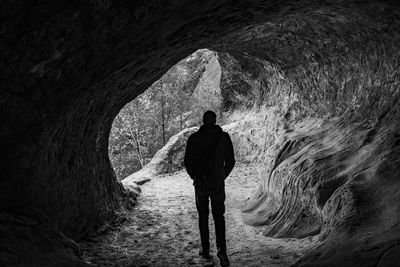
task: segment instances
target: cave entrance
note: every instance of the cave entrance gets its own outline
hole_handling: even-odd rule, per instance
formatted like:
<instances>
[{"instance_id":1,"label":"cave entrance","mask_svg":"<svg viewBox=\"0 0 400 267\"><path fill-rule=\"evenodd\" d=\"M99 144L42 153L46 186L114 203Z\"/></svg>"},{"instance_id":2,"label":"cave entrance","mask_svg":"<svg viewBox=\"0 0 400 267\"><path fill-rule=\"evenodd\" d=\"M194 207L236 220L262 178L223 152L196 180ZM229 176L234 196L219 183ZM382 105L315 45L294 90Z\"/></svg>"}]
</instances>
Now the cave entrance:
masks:
<instances>
[{"instance_id":1,"label":"cave entrance","mask_svg":"<svg viewBox=\"0 0 400 267\"><path fill-rule=\"evenodd\" d=\"M157 152L168 143L169 139L183 130L201 124L202 114L207 110L214 110L218 115L219 122L223 122L222 101L220 87L221 70L217 53L206 49L200 49L179 62L165 73L159 80L154 83L142 94L124 106L114 120L109 138L109 157L118 180L122 180L129 175L138 171L148 164ZM170 172L182 168L181 162L170 162L170 166L163 168L162 172Z\"/></svg>"}]
</instances>

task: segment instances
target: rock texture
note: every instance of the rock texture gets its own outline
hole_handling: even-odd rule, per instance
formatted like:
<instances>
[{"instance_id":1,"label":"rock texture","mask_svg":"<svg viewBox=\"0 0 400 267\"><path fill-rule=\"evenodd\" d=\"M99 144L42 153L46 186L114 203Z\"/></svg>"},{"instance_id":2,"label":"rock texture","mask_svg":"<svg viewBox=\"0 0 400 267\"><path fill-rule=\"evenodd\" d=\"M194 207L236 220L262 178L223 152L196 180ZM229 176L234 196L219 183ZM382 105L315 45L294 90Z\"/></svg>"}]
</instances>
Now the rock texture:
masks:
<instances>
[{"instance_id":1,"label":"rock texture","mask_svg":"<svg viewBox=\"0 0 400 267\"><path fill-rule=\"evenodd\" d=\"M30 266L34 267L47 266L61 266L65 267L72 266L82 267L91 266L79 258L82 254L78 244L65 236L54 228L50 222L41 221L29 215L16 215L9 213L2 213L0 216L0 225L1 243L0 247L1 253L0 266Z\"/></svg>"},{"instance_id":2,"label":"rock texture","mask_svg":"<svg viewBox=\"0 0 400 267\"><path fill-rule=\"evenodd\" d=\"M113 118L122 106L147 88L174 64L199 48L209 48L225 55L225 62L244 75L230 75L222 70L222 84L227 81L223 96L227 109L271 107L261 121L255 122L253 136L264 136L266 140L247 142L261 151L258 155L246 154L264 164L263 183L246 210L253 223L268 223L266 233L279 236L301 236L319 233L325 242L318 250L301 260L299 264L382 265L397 261L399 216L399 154L398 150L399 86L399 4L395 1L342 1L338 0L308 1L229 1L152 0L148 1L33 1L7 0L2 3L0 15L0 78L0 113L1 129L0 212L15 217L27 214L35 220L49 222L39 231L47 233L59 232L50 239L40 239L33 228L19 236L15 220L0 221L1 227L7 234L1 236L0 264L25 266L33 258L44 265L60 266L65 261L81 263L78 252L69 249L60 233L74 239L80 238L96 227L114 218L117 211L129 206L129 195L115 179L107 154L108 135ZM36 244L59 256L52 258L46 253L35 253ZM310 128L309 122L322 117L319 127ZM59 254L50 248L55 246L67 252ZM22 247L16 246L25 240L35 240ZM17 252L18 258L9 258L9 251Z\"/></svg>"},{"instance_id":3,"label":"rock texture","mask_svg":"<svg viewBox=\"0 0 400 267\"><path fill-rule=\"evenodd\" d=\"M299 261L298 265L305 266L338 265L353 266L396 265L400 257L387 252L398 247L400 238L399 231L400 210L396 206L399 199L400 172L398 140L399 80L389 78L396 73L394 60L388 55L399 55L393 50L385 57L376 58L373 50L365 57L347 55L349 62L342 60L332 65L324 65L324 74L317 68L308 74L303 65L297 67L300 72L287 71L270 61L250 60L248 56L221 55L220 60L223 71L223 82L221 86L224 91L226 107L233 110L232 119L240 121L241 127L233 141L241 147L238 151L259 162L263 181L254 196L248 201L243 209L247 223L254 225L266 225L264 235L278 237L304 237L318 234L322 244L317 250ZM238 114L239 109L251 110L246 116ZM374 71L388 69L378 77ZM352 65L352 72L345 71ZM365 60L370 60L370 64L365 65ZM304 95L305 89L310 95ZM361 49L352 51L358 53ZM333 90L332 96L328 90Z\"/></svg>"},{"instance_id":4,"label":"rock texture","mask_svg":"<svg viewBox=\"0 0 400 267\"><path fill-rule=\"evenodd\" d=\"M135 184L142 184L150 180L155 176L168 173L171 173L175 171L183 169L183 162L187 138L193 133L198 130L198 127L191 127L193 128L188 128L171 137L168 141L165 146L160 149L154 156L152 159L143 169L128 176L122 180L122 184L127 188L131 185L135 186Z\"/></svg>"}]
</instances>

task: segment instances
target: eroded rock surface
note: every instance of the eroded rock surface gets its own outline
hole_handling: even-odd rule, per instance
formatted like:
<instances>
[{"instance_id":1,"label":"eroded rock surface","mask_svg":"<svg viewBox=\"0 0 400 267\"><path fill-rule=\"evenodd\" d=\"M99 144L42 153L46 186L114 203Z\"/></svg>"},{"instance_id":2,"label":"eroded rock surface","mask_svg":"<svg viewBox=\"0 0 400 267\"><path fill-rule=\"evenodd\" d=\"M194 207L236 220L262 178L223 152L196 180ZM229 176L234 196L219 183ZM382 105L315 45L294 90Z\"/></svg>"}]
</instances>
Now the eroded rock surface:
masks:
<instances>
[{"instance_id":1,"label":"eroded rock surface","mask_svg":"<svg viewBox=\"0 0 400 267\"><path fill-rule=\"evenodd\" d=\"M168 173L171 173L175 171L183 169L183 161L187 138L193 133L198 130L198 127L193 127L184 130L173 136L169 139L165 146L160 149L154 156L152 159L143 169L128 176L122 180L122 184L126 187L130 185L141 184L151 179L155 176Z\"/></svg>"},{"instance_id":2,"label":"eroded rock surface","mask_svg":"<svg viewBox=\"0 0 400 267\"><path fill-rule=\"evenodd\" d=\"M131 198L114 177L107 154L108 134L114 117L122 106L147 88L174 64L199 48L209 48L220 53L222 96L227 110L246 109L261 114L259 118L246 127L253 137L242 143L243 154L258 161L264 170L263 179L258 194L249 202L246 210L252 223L267 223L266 234L298 237L320 233L324 243L313 253L301 260L299 264L382 265L397 260L396 248L399 242L399 156L398 145L399 119L399 4L394 1L153 1L35 1L8 0L1 4L0 114L1 128L0 209L15 216L29 213L32 218L51 222L52 226L44 226L43 232L52 232L53 227L70 238L78 239L97 227L115 218L116 212L130 206ZM2 246L0 264L9 259L7 251L16 251L22 257L6 263L11 266L30 261L30 256L12 244L28 239L18 234L14 222L0 222L6 234L0 236ZM36 256L44 263L56 265L66 260L80 264L79 253L64 252L53 261L45 253ZM58 247L71 252L58 234L52 240L33 238L44 248ZM321 120L318 127L311 127L309 122ZM251 153L247 145L254 148L255 153Z\"/></svg>"},{"instance_id":3,"label":"eroded rock surface","mask_svg":"<svg viewBox=\"0 0 400 267\"><path fill-rule=\"evenodd\" d=\"M386 255L386 251L399 245L399 209L393 207L399 198L399 170L398 125L393 112L398 112L398 105L391 106L393 99L398 99L398 92L393 90L393 98L384 100L381 96L373 101L381 101L380 109L375 110L376 114L366 108L372 109L371 102L361 102L354 107L363 112L364 118L355 110L341 111L338 106L334 112L319 111L322 118L314 115L305 102L298 107L299 97L279 98L284 101L274 104L272 108L258 107L256 94L260 92L259 84L252 74L254 67L249 68L249 72L243 74L243 63L240 71L235 72L235 68L241 68L233 60L227 60L231 70L226 73L226 87L235 90L234 84L247 84L247 90L241 96L243 106L253 110L246 115L233 114L242 126L234 140L240 147L240 152L259 162L262 169L263 180L253 198L248 201L244 210L246 222L253 225L265 225L264 234L268 236L301 238L306 236L319 235L320 240L324 242L316 251L300 261L298 265L359 265L372 266L380 263L382 255ZM281 86L283 90L289 88L294 95L298 89L290 83L290 79L272 69L269 74L275 84L274 88ZM274 102L276 94L267 94L267 101ZM397 262L398 256L388 253L392 259L386 262ZM324 99L316 99L324 109L329 103L323 104ZM271 67L267 63L266 70ZM237 105L238 101L231 101Z\"/></svg>"}]
</instances>

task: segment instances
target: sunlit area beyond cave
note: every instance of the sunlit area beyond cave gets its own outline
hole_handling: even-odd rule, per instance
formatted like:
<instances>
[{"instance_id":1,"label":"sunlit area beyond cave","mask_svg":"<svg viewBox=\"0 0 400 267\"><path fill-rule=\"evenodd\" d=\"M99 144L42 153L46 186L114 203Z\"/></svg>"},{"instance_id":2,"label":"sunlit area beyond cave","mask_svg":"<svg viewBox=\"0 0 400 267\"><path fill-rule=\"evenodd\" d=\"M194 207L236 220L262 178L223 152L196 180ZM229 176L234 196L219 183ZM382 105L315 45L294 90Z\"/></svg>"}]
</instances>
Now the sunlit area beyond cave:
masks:
<instances>
[{"instance_id":1,"label":"sunlit area beyond cave","mask_svg":"<svg viewBox=\"0 0 400 267\"><path fill-rule=\"evenodd\" d=\"M199 1L130 1L108 0L74 1L38 1L4 0L0 14L0 148L0 267L31 267L226 266L326 266L399 267L400 257L400 1L378 0Z\"/></svg>"},{"instance_id":2,"label":"sunlit area beyond cave","mask_svg":"<svg viewBox=\"0 0 400 267\"><path fill-rule=\"evenodd\" d=\"M203 113L208 110L212 110L218 113L218 123L223 123L224 119L222 107L222 100L220 88L221 68L218 61L217 53L206 49L201 49L181 61L170 69L157 81L153 84L142 94L122 108L114 120L109 139L109 157L119 181L131 174L138 171L148 164L157 152L166 145L169 139L183 130L201 125ZM183 158L176 158L179 162L167 162L165 172L172 172L183 167Z\"/></svg>"}]
</instances>

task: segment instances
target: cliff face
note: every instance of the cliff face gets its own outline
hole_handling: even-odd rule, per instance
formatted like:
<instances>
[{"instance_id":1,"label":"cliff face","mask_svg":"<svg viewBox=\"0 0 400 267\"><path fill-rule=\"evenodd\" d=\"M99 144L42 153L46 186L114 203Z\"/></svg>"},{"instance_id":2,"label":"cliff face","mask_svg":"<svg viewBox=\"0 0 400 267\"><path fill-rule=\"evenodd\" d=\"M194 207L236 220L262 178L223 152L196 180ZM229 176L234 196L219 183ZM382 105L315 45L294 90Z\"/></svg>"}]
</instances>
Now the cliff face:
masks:
<instances>
[{"instance_id":1,"label":"cliff face","mask_svg":"<svg viewBox=\"0 0 400 267\"><path fill-rule=\"evenodd\" d=\"M69 266L79 264L78 251L61 233L72 238L79 238L95 227L112 219L117 211L128 202L128 195L114 177L107 154L109 130L113 119L121 107L147 88L174 64L199 48L208 48L226 55L225 64L230 64L243 74L237 78L226 75L224 79L231 79L223 94L227 109L270 107L261 117L262 123L254 122L254 136L266 138L251 145L260 150L258 157L248 154L263 163L263 184L246 209L250 223L269 225L265 233L280 236L301 236L320 233L325 243L301 263L346 263L359 259L362 263L383 264L395 258L398 241L399 203L398 99L399 87L399 5L393 1L119 1L28 1L8 0L2 5L1 20L0 107L2 162L0 188L1 226L0 242L3 247L0 262L12 265L50 266L47 255L55 255L54 246L61 253L52 261ZM17 225L23 225L26 235L18 235ZM42 247L40 256L29 247ZM39 238L50 233L56 233L48 239Z\"/></svg>"}]
</instances>

